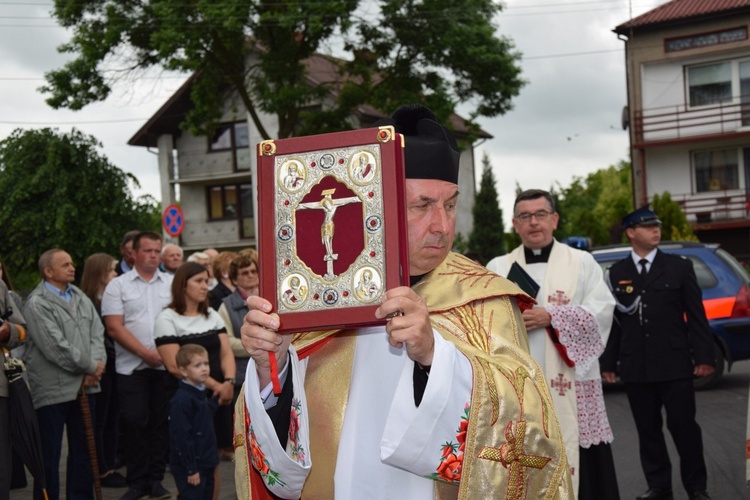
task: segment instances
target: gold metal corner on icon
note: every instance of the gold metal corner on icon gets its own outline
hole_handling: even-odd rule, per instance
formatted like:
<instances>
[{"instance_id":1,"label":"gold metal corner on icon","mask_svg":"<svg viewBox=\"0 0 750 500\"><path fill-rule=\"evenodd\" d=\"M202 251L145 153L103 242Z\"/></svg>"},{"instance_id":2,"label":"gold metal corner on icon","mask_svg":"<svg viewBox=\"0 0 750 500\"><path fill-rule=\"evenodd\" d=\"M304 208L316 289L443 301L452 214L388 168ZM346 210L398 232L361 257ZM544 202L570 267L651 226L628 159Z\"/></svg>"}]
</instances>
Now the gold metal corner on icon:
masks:
<instances>
[{"instance_id":1,"label":"gold metal corner on icon","mask_svg":"<svg viewBox=\"0 0 750 500\"><path fill-rule=\"evenodd\" d=\"M258 148L259 146L259 154L266 156L271 156L275 155L276 151L276 146L273 140L266 140L259 143Z\"/></svg>"},{"instance_id":2,"label":"gold metal corner on icon","mask_svg":"<svg viewBox=\"0 0 750 500\"><path fill-rule=\"evenodd\" d=\"M395 134L394 126L383 126L378 128L377 139L380 143L386 143L392 140Z\"/></svg>"}]
</instances>

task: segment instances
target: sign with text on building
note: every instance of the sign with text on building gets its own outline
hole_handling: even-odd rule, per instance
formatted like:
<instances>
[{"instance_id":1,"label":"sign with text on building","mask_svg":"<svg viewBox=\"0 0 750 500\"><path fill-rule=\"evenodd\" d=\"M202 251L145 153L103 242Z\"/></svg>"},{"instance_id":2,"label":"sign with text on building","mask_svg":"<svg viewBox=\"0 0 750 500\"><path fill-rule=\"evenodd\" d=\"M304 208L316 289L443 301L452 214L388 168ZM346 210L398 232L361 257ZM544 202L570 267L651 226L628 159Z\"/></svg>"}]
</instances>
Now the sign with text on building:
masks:
<instances>
[{"instance_id":1,"label":"sign with text on building","mask_svg":"<svg viewBox=\"0 0 750 500\"><path fill-rule=\"evenodd\" d=\"M164 210L162 219L163 227L170 236L178 238L184 229L185 223L184 215L179 206L173 204L170 205Z\"/></svg>"}]
</instances>

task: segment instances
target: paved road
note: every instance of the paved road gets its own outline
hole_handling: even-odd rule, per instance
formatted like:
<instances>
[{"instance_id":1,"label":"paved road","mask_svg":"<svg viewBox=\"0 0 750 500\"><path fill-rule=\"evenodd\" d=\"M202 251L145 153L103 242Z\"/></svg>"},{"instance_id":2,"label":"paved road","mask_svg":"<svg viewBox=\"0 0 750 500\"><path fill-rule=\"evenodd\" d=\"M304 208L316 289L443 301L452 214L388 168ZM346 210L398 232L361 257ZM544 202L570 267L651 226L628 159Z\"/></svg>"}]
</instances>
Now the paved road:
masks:
<instances>
[{"instance_id":1,"label":"paved road","mask_svg":"<svg viewBox=\"0 0 750 500\"><path fill-rule=\"evenodd\" d=\"M234 462L222 461L219 466L220 468L221 486L219 500L232 500L236 499L234 476ZM31 500L33 497L32 493L31 476L27 474L29 478L29 485L24 489L12 490L10 496L10 500ZM102 488L103 500L117 500L126 492L126 488ZM177 498L176 492L177 492L172 476L167 472L163 485L173 493L173 498ZM65 472L64 462L65 458L63 457L61 465L61 498L65 498L64 488ZM124 475L126 470L123 468L119 471Z\"/></svg>"},{"instance_id":2,"label":"paved road","mask_svg":"<svg viewBox=\"0 0 750 500\"><path fill-rule=\"evenodd\" d=\"M726 375L717 388L697 393L698 419L703 431L703 439L709 478L709 491L715 500L750 500L750 491L745 485L745 432L748 397L748 385L750 381L750 360L735 364L732 372ZM605 391L606 404L615 436L613 451L617 469L618 481L622 500L630 500L647 489L640 467L638 452L637 437L625 392L619 387L608 387ZM225 461L220 463L221 479L221 500L230 500L236 498L234 491L234 463ZM675 489L675 500L683 500L688 497L682 489L679 478L678 457L669 437L667 439L673 461L673 485ZM30 486L23 490L11 491L11 500L26 500L32 498ZM103 489L105 500L116 500L124 493L125 489ZM176 491L172 478L168 473L164 485L172 491ZM64 470L61 468L61 479L64 480Z\"/></svg>"},{"instance_id":3,"label":"paved road","mask_svg":"<svg viewBox=\"0 0 750 500\"><path fill-rule=\"evenodd\" d=\"M750 361L743 361L735 364L731 373L726 374L717 388L707 391L697 392L697 418L703 432L703 439L708 475L708 490L714 500L735 500L750 499L750 491L745 484L745 439L748 397L748 384L750 380ZM625 392L621 387L607 387L605 391L605 402L615 437L612 447L617 469L618 483L622 500L631 500L648 489L640 467L636 431ZM667 440L672 460L673 486L676 500L688 499L679 479L679 459L669 436ZM669 435L665 427L665 435Z\"/></svg>"}]
</instances>

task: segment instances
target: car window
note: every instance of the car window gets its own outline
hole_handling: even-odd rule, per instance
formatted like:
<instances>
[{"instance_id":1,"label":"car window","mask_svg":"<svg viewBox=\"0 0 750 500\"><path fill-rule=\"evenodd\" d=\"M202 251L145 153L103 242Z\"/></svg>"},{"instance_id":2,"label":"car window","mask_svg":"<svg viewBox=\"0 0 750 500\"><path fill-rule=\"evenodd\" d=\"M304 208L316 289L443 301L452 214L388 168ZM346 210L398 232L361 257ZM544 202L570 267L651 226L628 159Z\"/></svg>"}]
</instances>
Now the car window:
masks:
<instances>
[{"instance_id":1,"label":"car window","mask_svg":"<svg viewBox=\"0 0 750 500\"><path fill-rule=\"evenodd\" d=\"M700 257L693 255L686 255L685 257L691 259L696 275L698 284L701 289L710 289L716 287L718 283L718 281L716 277L705 262ZM610 260L598 260L598 264L602 267L603 272L621 259L614 258ZM739 264L734 265L739 267Z\"/></svg>"},{"instance_id":2,"label":"car window","mask_svg":"<svg viewBox=\"0 0 750 500\"><path fill-rule=\"evenodd\" d=\"M718 249L716 252L717 257L719 257L732 271L744 284L750 286L750 278L745 270L734 257L723 249Z\"/></svg>"},{"instance_id":3,"label":"car window","mask_svg":"<svg viewBox=\"0 0 750 500\"><path fill-rule=\"evenodd\" d=\"M686 255L687 258L692 261L698 284L701 289L708 289L716 287L718 283L716 276L711 271L705 262L700 257L693 255Z\"/></svg>"}]
</instances>

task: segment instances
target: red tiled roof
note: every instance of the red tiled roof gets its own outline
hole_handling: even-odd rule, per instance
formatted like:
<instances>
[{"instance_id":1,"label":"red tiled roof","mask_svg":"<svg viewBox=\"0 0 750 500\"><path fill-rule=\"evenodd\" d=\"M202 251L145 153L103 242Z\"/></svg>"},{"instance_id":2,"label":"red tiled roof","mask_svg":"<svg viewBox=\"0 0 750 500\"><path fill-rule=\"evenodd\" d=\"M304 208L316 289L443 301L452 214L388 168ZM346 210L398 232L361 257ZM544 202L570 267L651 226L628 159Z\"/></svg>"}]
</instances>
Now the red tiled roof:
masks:
<instances>
[{"instance_id":1,"label":"red tiled roof","mask_svg":"<svg viewBox=\"0 0 750 500\"><path fill-rule=\"evenodd\" d=\"M671 0L656 8L618 26L613 30L617 33L626 34L631 28L636 29L648 27L655 25L674 24L703 17L725 16L737 11L750 9L750 0Z\"/></svg>"}]
</instances>

